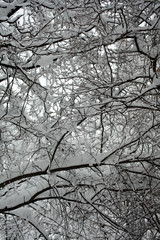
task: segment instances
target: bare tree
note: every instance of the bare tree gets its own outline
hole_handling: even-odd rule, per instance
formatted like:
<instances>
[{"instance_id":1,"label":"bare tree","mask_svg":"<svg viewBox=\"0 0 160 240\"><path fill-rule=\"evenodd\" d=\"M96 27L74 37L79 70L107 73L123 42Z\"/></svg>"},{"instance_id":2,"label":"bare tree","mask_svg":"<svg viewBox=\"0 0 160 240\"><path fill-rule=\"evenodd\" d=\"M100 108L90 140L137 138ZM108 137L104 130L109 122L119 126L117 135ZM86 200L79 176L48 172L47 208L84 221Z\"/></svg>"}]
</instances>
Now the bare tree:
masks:
<instances>
[{"instance_id":1,"label":"bare tree","mask_svg":"<svg viewBox=\"0 0 160 240\"><path fill-rule=\"evenodd\" d=\"M120 239L135 240L158 239L160 235L160 188L159 184L160 152L160 80L159 75L160 64L159 60L160 50L160 1L154 0L142 1L114 0L110 1L94 0L59 0L13 0L9 1L1 0L0 5L0 147L0 195L0 211L1 239L102 239L116 240Z\"/></svg>"}]
</instances>

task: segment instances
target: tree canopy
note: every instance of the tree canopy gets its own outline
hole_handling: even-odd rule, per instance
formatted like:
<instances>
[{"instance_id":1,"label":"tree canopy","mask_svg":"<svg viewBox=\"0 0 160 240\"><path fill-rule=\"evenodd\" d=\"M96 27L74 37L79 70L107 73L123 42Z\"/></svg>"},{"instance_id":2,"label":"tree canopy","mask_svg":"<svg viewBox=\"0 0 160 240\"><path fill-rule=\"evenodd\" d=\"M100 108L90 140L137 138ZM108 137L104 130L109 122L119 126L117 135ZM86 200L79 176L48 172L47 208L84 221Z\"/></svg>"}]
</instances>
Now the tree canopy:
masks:
<instances>
[{"instance_id":1,"label":"tree canopy","mask_svg":"<svg viewBox=\"0 0 160 240\"><path fill-rule=\"evenodd\" d=\"M25 239L94 240L147 240L160 239L160 84L160 0L154 0L45 0L0 0L0 172L0 239L5 240Z\"/></svg>"}]
</instances>

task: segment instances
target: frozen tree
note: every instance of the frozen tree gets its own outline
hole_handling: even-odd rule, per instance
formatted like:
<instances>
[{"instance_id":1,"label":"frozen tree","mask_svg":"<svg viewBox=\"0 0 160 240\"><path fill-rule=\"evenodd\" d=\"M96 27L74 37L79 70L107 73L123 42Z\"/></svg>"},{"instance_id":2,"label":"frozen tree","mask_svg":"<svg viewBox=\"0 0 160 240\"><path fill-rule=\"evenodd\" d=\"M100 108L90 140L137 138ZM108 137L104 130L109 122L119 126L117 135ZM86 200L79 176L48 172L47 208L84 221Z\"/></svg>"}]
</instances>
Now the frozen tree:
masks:
<instances>
[{"instance_id":1,"label":"frozen tree","mask_svg":"<svg viewBox=\"0 0 160 240\"><path fill-rule=\"evenodd\" d=\"M85 239L132 240L148 240L160 238L160 124L160 0L154 0L103 0L0 0L0 172L0 238L5 240L22 239L42 239L81 240Z\"/></svg>"}]
</instances>

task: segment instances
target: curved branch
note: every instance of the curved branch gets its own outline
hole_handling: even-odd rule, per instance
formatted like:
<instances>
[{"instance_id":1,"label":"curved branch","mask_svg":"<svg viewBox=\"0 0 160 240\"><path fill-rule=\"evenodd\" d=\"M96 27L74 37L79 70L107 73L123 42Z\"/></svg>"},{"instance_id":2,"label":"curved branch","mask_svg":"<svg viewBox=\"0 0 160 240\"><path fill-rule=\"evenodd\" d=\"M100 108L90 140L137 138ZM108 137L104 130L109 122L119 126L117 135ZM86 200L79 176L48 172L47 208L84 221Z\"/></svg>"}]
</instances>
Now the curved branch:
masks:
<instances>
[{"instance_id":1,"label":"curved branch","mask_svg":"<svg viewBox=\"0 0 160 240\"><path fill-rule=\"evenodd\" d=\"M22 216L19 216L18 214L10 212L8 213L9 212L5 213L5 214L13 216L19 217L24 220L31 224L42 236L42 238L43 236L45 240L49 240L49 238L45 232L40 229L40 227L38 227L38 226L32 219L26 218Z\"/></svg>"}]
</instances>

